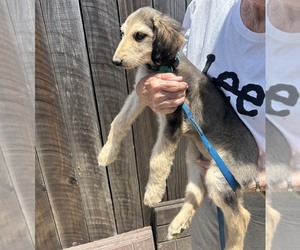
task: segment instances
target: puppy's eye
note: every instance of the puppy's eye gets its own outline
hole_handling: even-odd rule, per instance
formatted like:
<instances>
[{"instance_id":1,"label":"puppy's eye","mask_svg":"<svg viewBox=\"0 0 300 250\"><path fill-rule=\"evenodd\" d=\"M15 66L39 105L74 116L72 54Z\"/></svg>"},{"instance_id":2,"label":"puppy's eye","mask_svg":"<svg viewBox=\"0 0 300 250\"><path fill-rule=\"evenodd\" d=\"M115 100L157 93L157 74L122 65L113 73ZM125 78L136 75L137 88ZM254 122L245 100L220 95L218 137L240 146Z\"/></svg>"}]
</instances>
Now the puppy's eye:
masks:
<instances>
[{"instance_id":1,"label":"puppy's eye","mask_svg":"<svg viewBox=\"0 0 300 250\"><path fill-rule=\"evenodd\" d=\"M140 32L138 32L134 35L134 39L138 42L142 41L147 35Z\"/></svg>"}]
</instances>

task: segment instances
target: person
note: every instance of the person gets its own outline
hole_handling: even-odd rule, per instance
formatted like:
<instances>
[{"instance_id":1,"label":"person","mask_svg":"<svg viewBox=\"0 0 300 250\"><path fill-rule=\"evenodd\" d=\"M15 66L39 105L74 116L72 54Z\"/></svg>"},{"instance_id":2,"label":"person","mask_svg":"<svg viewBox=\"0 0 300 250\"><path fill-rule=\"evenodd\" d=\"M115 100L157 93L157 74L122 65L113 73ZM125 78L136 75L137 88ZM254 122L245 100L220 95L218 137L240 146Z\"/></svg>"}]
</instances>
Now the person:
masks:
<instances>
[{"instance_id":1,"label":"person","mask_svg":"<svg viewBox=\"0 0 300 250\"><path fill-rule=\"evenodd\" d=\"M276 127L278 131L285 139L287 143L278 145L281 154L281 158L286 158L282 152L286 152L287 157L285 172L282 171L283 165L278 169L267 166L267 182L274 182L272 176L288 176L274 189L267 192L267 200L273 208L280 214L280 218L273 236L272 245L272 249L298 249L300 244L299 230L300 228L300 199L298 190L300 185L300 134L299 130L300 116L299 102L300 92L300 79L299 75L300 69L300 63L299 59L300 51L300 2L297 0L269 0L267 4L267 13L266 26L267 30L266 43L266 81L268 92L267 91L266 115L269 121ZM272 141L276 135L267 133L266 142L267 148L276 160L276 155L271 150L275 150Z\"/></svg>"},{"instance_id":2,"label":"person","mask_svg":"<svg viewBox=\"0 0 300 250\"><path fill-rule=\"evenodd\" d=\"M183 24L186 42L182 50L189 60L202 71L206 62L207 55L211 54L215 55L215 60L206 74L215 82L228 98L233 108L252 133L257 143L260 153L260 158L258 165L262 173L264 172L265 140L265 30L265 0L193 0L187 8ZM178 106L184 102L188 84L183 81L182 77L169 73L159 73L143 78L136 86L136 91L141 101L155 111L165 114L174 112ZM207 197L194 217L191 225L192 249L220 249L220 245L216 207ZM265 201L260 192L245 193L244 203L246 208L251 214L251 219L246 235L244 249L265 249ZM200 167L207 168L207 163L199 161Z\"/></svg>"}]
</instances>

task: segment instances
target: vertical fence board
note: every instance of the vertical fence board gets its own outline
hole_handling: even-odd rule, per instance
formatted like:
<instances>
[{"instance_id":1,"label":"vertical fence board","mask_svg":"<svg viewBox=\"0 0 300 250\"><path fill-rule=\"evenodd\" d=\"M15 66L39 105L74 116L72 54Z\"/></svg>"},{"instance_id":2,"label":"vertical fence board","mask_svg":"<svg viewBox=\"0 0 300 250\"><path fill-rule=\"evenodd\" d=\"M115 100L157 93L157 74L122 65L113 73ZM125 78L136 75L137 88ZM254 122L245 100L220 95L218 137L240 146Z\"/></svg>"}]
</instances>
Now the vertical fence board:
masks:
<instances>
[{"instance_id":1,"label":"vertical fence board","mask_svg":"<svg viewBox=\"0 0 300 250\"><path fill-rule=\"evenodd\" d=\"M1 168L8 173L4 181L9 181L10 188L1 182L1 194L6 198L1 197L1 211L0 215L1 231L1 249L22 249L23 245L29 249L33 249L34 233L34 131L34 112L32 87L30 82L26 80L26 75L20 49L21 44L19 44L14 27L14 22L6 1L0 1L0 8L0 80L0 130Z\"/></svg>"},{"instance_id":2,"label":"vertical fence board","mask_svg":"<svg viewBox=\"0 0 300 250\"><path fill-rule=\"evenodd\" d=\"M184 17L185 11L186 6L185 1L179 0L153 0L154 4L154 8L164 13L169 15L181 23L182 23Z\"/></svg>"},{"instance_id":3,"label":"vertical fence board","mask_svg":"<svg viewBox=\"0 0 300 250\"><path fill-rule=\"evenodd\" d=\"M185 189L187 182L187 176L185 159L186 141L183 137L180 142L176 151L176 157L175 157L171 172L167 182L167 194L168 200L178 199L184 196ZM184 1L175 1L167 0L169 1L154 0L154 7L158 10L164 13L169 15L173 18L177 20L178 22L182 23L184 17L186 6Z\"/></svg>"},{"instance_id":4,"label":"vertical fence board","mask_svg":"<svg viewBox=\"0 0 300 250\"><path fill-rule=\"evenodd\" d=\"M91 66L98 106L102 135L105 142L107 137L111 122L120 110L128 94L125 75L123 71L113 66L111 62L113 54L119 40L120 33L119 28L118 12L116 1L103 1L81 0L83 19ZM108 167L109 178L113 203L118 233L121 233L142 227L143 223L139 193L139 185L137 175L136 164L133 147L132 133L130 133L124 140L118 157L116 161Z\"/></svg>"},{"instance_id":5,"label":"vertical fence board","mask_svg":"<svg viewBox=\"0 0 300 250\"><path fill-rule=\"evenodd\" d=\"M88 58L79 2L70 0L69 1L43 2L43 11L47 29L48 38L50 42L51 54L54 65L54 69L62 102L65 119L67 123L68 136L71 144L74 168L74 180L78 182L80 188L90 240L95 240L110 236L116 233L114 218L106 170L98 167L97 158L98 152L101 146L97 112L94 97L94 92L91 77L89 60Z\"/></svg>"},{"instance_id":6,"label":"vertical fence board","mask_svg":"<svg viewBox=\"0 0 300 250\"><path fill-rule=\"evenodd\" d=\"M83 205L75 175L75 166L72 165L71 150L66 129L66 122L64 118L58 91L58 87L56 83L48 45L46 39L46 35L41 14L40 5L36 3L36 139L37 151L43 177L48 194L55 221L61 242L62 247L69 247L75 244L81 244L89 241ZM44 224L41 230L46 230L50 225ZM57 62L56 67L60 65Z\"/></svg>"},{"instance_id":7,"label":"vertical fence board","mask_svg":"<svg viewBox=\"0 0 300 250\"><path fill-rule=\"evenodd\" d=\"M124 22L129 14L130 14L134 11L142 7L149 6L153 7L152 6L152 0L142 0L138 1L126 0L118 0L119 12L120 20L120 24L124 23Z\"/></svg>"},{"instance_id":8,"label":"vertical fence board","mask_svg":"<svg viewBox=\"0 0 300 250\"><path fill-rule=\"evenodd\" d=\"M143 201L144 194L146 185L148 180L149 172L149 161L151 154L157 135L157 126L156 117L154 113L147 107L144 112L139 116L133 125L134 138L135 138L134 142L138 172L140 188L139 193L140 191L141 200ZM125 21L129 14L141 7L148 6L152 6L152 0L137 1L119 0L118 2L121 24ZM142 203L143 216L144 220L144 226L150 225L151 213L151 209L146 206ZM134 81L134 71L127 71L127 77L128 85L129 89L133 90Z\"/></svg>"},{"instance_id":9,"label":"vertical fence board","mask_svg":"<svg viewBox=\"0 0 300 250\"><path fill-rule=\"evenodd\" d=\"M62 249L57 229L55 223L50 203L49 202L49 198L44 180L43 180L41 168L38 157L36 152L35 181L35 219L36 227L35 225L36 230L35 247L36 250L49 249Z\"/></svg>"},{"instance_id":10,"label":"vertical fence board","mask_svg":"<svg viewBox=\"0 0 300 250\"><path fill-rule=\"evenodd\" d=\"M21 60L22 60L26 76L27 82L30 82L30 92L34 94L34 69L35 71L34 63L35 55L34 57L35 50L34 45L35 19L35 0L21 0L23 1L15 0L6 0L10 13L19 47L21 56ZM32 98L31 102L34 102L34 98Z\"/></svg>"},{"instance_id":11,"label":"vertical fence board","mask_svg":"<svg viewBox=\"0 0 300 250\"><path fill-rule=\"evenodd\" d=\"M9 173L9 169L5 161L4 156L0 146L0 198L1 196L0 209L1 212L0 217L0 243L1 249L5 250L16 249L33 249L33 244L31 243L30 236L26 223L26 221L23 215L14 186Z\"/></svg>"}]
</instances>

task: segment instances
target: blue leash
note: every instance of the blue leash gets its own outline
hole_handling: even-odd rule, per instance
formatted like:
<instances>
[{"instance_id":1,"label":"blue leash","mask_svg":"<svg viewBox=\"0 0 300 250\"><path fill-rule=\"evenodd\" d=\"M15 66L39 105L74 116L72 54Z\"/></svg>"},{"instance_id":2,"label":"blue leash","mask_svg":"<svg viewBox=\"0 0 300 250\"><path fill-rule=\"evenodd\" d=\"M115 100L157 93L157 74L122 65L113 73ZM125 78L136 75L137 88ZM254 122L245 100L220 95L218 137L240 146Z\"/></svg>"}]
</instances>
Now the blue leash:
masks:
<instances>
[{"instance_id":1,"label":"blue leash","mask_svg":"<svg viewBox=\"0 0 300 250\"><path fill-rule=\"evenodd\" d=\"M220 170L231 187L234 191L238 188L238 183L224 162L205 136L201 128L197 123L191 112L187 106L186 104L182 104L182 109L186 116L189 121L190 121L200 137L210 155L211 155L220 169Z\"/></svg>"},{"instance_id":2,"label":"blue leash","mask_svg":"<svg viewBox=\"0 0 300 250\"><path fill-rule=\"evenodd\" d=\"M197 122L196 121L186 104L182 104L182 106L181 107L187 118L191 123L197 132L207 150L214 160L230 186L234 191L236 190L239 184L238 183L224 162L205 136L201 128ZM218 207L217 206L217 211L219 227L219 236L220 240L221 250L225 249L225 229L224 216L220 208Z\"/></svg>"}]
</instances>

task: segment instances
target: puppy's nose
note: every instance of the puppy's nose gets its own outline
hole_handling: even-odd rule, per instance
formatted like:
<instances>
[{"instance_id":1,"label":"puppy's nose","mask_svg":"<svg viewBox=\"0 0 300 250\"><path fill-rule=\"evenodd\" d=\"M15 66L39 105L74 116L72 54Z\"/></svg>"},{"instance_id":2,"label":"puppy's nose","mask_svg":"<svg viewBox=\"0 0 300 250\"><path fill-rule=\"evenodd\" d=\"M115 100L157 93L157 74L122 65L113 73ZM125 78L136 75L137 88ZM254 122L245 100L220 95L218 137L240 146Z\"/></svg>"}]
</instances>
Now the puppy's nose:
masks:
<instances>
[{"instance_id":1,"label":"puppy's nose","mask_svg":"<svg viewBox=\"0 0 300 250\"><path fill-rule=\"evenodd\" d=\"M112 61L114 65L119 66L121 66L123 62L123 60L116 58L115 57Z\"/></svg>"}]
</instances>

